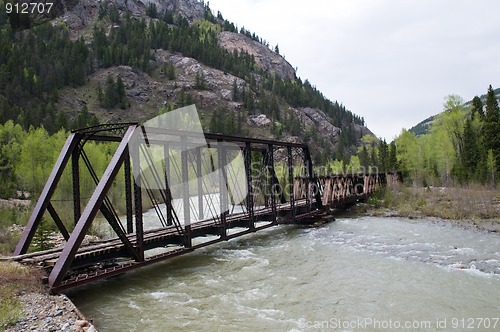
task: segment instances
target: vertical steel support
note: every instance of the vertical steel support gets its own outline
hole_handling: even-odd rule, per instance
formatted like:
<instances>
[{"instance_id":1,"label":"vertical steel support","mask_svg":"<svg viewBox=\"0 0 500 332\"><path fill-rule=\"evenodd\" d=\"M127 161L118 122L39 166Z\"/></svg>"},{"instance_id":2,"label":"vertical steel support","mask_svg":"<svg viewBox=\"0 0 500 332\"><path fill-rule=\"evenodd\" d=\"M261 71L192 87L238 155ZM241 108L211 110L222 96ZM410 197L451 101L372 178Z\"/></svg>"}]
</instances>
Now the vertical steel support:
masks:
<instances>
[{"instance_id":1,"label":"vertical steel support","mask_svg":"<svg viewBox=\"0 0 500 332\"><path fill-rule=\"evenodd\" d=\"M136 249L138 253L138 260L141 261L144 259L143 232L143 217L142 194L142 180L140 148L139 141L134 144L129 145L128 152L128 156L131 157L133 163L132 166L134 169L134 180L133 184L134 204L135 226L136 245ZM148 142L144 132L144 127L141 130L144 136L144 140Z\"/></svg>"},{"instance_id":2,"label":"vertical steel support","mask_svg":"<svg viewBox=\"0 0 500 332\"><path fill-rule=\"evenodd\" d=\"M196 166L198 193L198 220L202 220L204 217L204 194L203 187L202 166L202 162L201 147L197 147L195 150L196 154Z\"/></svg>"},{"instance_id":3,"label":"vertical steel support","mask_svg":"<svg viewBox=\"0 0 500 332\"><path fill-rule=\"evenodd\" d=\"M268 164L268 152L264 150L263 149L262 153L263 173L265 177L263 192L264 200L264 204L265 208L269 208L270 198L270 193L271 191L269 185Z\"/></svg>"},{"instance_id":4,"label":"vertical steel support","mask_svg":"<svg viewBox=\"0 0 500 332\"><path fill-rule=\"evenodd\" d=\"M217 144L218 156L218 160L219 182L220 200L220 204L221 236L223 239L227 237L227 228L226 221L228 209L227 175L226 164L227 163L226 156L226 151L224 145L224 143L219 139Z\"/></svg>"},{"instance_id":5,"label":"vertical steel support","mask_svg":"<svg viewBox=\"0 0 500 332\"><path fill-rule=\"evenodd\" d=\"M255 227L254 204L254 198L252 172L252 156L251 143L246 141L244 150L245 170L246 174L247 196L246 204L247 206L247 210L249 221L248 228L254 231Z\"/></svg>"},{"instance_id":6,"label":"vertical steel support","mask_svg":"<svg viewBox=\"0 0 500 332\"><path fill-rule=\"evenodd\" d=\"M84 147L79 145L72 151L72 178L73 192L74 224L75 226L81 215L81 205L80 180L79 163L80 153L80 149Z\"/></svg>"},{"instance_id":7,"label":"vertical steel support","mask_svg":"<svg viewBox=\"0 0 500 332\"><path fill-rule=\"evenodd\" d=\"M165 178L165 186L167 195L167 199L170 200L172 199L171 190L170 192L171 175L170 158L169 145L165 143L164 148L164 156ZM167 225L169 226L173 225L173 215L171 202L165 202L167 219Z\"/></svg>"},{"instance_id":8,"label":"vertical steel support","mask_svg":"<svg viewBox=\"0 0 500 332\"><path fill-rule=\"evenodd\" d=\"M144 238L143 222L142 203L142 197L141 178L139 174L136 178L134 185L135 214L136 234L136 245L139 258L139 262L144 260L144 246L143 242Z\"/></svg>"},{"instance_id":9,"label":"vertical steel support","mask_svg":"<svg viewBox=\"0 0 500 332\"><path fill-rule=\"evenodd\" d=\"M142 182L141 175L139 172L134 178L134 205L136 236L136 245L140 260L144 260L143 231L143 220L142 197ZM134 147L130 153L132 154L134 163L133 167L138 170L140 170L140 155L139 146L134 145Z\"/></svg>"},{"instance_id":10,"label":"vertical steel support","mask_svg":"<svg viewBox=\"0 0 500 332\"><path fill-rule=\"evenodd\" d=\"M128 149L125 157L124 164L125 188L126 210L127 229L127 233L129 234L133 233L133 213L132 190L131 169L130 152Z\"/></svg>"},{"instance_id":11,"label":"vertical steel support","mask_svg":"<svg viewBox=\"0 0 500 332\"><path fill-rule=\"evenodd\" d=\"M268 144L268 163L267 167L270 178L271 184L271 202L272 220L273 224L277 223L277 215L276 192L279 188L276 188L277 185L279 187L279 182L275 181L276 177L275 171L274 168L274 148L273 144Z\"/></svg>"},{"instance_id":12,"label":"vertical steel support","mask_svg":"<svg viewBox=\"0 0 500 332\"><path fill-rule=\"evenodd\" d=\"M181 170L182 176L183 198L183 209L185 232L186 236L185 241L185 247L189 248L192 247L191 230L190 200L189 186L188 161L188 157L187 136L184 135L180 136L181 148Z\"/></svg>"},{"instance_id":13,"label":"vertical steel support","mask_svg":"<svg viewBox=\"0 0 500 332\"><path fill-rule=\"evenodd\" d=\"M295 208L295 201L293 189L294 179L293 157L292 151L292 147L288 145L287 149L288 161L288 173L289 177L288 181L289 201L291 214L291 218L294 223L295 220L296 213Z\"/></svg>"},{"instance_id":14,"label":"vertical steel support","mask_svg":"<svg viewBox=\"0 0 500 332\"><path fill-rule=\"evenodd\" d=\"M316 207L317 209L321 209L323 208L322 203L322 199L319 186L318 180L314 174L313 167L312 159L308 147L304 147L306 165L308 169L308 175L311 183L310 188L315 198Z\"/></svg>"}]
</instances>

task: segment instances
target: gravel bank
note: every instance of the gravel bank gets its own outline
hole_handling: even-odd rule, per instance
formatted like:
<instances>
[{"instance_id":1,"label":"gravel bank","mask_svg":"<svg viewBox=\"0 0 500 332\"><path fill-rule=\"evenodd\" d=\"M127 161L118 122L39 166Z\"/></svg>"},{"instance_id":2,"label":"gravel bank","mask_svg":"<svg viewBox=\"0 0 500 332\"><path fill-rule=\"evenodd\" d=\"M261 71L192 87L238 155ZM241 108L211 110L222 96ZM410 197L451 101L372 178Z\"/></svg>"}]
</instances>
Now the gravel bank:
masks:
<instances>
[{"instance_id":1,"label":"gravel bank","mask_svg":"<svg viewBox=\"0 0 500 332\"><path fill-rule=\"evenodd\" d=\"M28 293L20 295L19 299L22 301L25 314L24 317L13 326L10 327L5 331L10 332L27 331L52 332L50 331L65 332L73 331L80 332L84 331L91 332L96 332L95 327L89 322L85 318L65 295L52 295L40 293Z\"/></svg>"}]
</instances>

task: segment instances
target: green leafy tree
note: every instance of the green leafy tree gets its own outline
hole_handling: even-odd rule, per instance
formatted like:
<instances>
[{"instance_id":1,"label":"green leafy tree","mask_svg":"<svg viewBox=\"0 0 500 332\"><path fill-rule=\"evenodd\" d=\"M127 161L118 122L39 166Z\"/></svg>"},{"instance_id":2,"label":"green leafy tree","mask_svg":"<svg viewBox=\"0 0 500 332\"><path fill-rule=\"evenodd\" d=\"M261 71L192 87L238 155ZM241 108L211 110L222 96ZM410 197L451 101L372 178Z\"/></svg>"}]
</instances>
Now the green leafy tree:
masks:
<instances>
[{"instance_id":1,"label":"green leafy tree","mask_svg":"<svg viewBox=\"0 0 500 332\"><path fill-rule=\"evenodd\" d=\"M32 126L24 139L19 158L19 164L16 171L22 181L23 187L33 194L36 198L40 194L47 178L52 168L54 161L54 149L61 147L58 145L54 145L48 133L43 127L34 129Z\"/></svg>"}]
</instances>

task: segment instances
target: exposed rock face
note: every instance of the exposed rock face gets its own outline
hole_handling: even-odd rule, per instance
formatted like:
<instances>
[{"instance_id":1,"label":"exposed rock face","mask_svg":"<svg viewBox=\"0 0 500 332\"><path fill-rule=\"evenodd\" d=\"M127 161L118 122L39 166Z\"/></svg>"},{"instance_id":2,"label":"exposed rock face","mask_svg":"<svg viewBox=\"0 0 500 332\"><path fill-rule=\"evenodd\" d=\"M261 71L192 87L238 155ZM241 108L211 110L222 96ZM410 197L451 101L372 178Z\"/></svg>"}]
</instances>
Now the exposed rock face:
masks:
<instances>
[{"instance_id":1,"label":"exposed rock face","mask_svg":"<svg viewBox=\"0 0 500 332\"><path fill-rule=\"evenodd\" d=\"M64 22L71 30L74 33L83 29L93 23L96 17L101 1L106 1L113 4L121 11L128 11L132 16L139 17L145 16L147 6L151 3L156 4L158 12L162 13L166 10L173 12L184 17L190 21L203 18L205 10L203 3L196 0L97 0L62 0L55 3L49 19L59 18L54 22Z\"/></svg>"},{"instance_id":2,"label":"exposed rock face","mask_svg":"<svg viewBox=\"0 0 500 332\"><path fill-rule=\"evenodd\" d=\"M271 124L271 120L265 115L264 114L260 114L260 115L252 117L249 118L247 122L248 122L249 125L253 125L259 127L266 127L270 125Z\"/></svg>"},{"instance_id":3,"label":"exposed rock face","mask_svg":"<svg viewBox=\"0 0 500 332\"><path fill-rule=\"evenodd\" d=\"M259 66L261 66L264 70L273 72L284 79L288 78L291 79L295 78L295 71L291 65L280 55L272 51L264 45L251 39L244 35L227 31L224 31L219 34L219 45L220 45L230 52L243 50L255 57L255 60Z\"/></svg>"},{"instance_id":4,"label":"exposed rock face","mask_svg":"<svg viewBox=\"0 0 500 332\"><path fill-rule=\"evenodd\" d=\"M205 9L203 3L196 0L141 0L144 2L153 2L157 3L158 8L165 9L171 12L174 12L186 18L187 20L192 21L196 19L201 19L204 17Z\"/></svg>"},{"instance_id":5,"label":"exposed rock face","mask_svg":"<svg viewBox=\"0 0 500 332\"><path fill-rule=\"evenodd\" d=\"M333 137L337 137L340 135L341 129L335 126L330 123L329 118L322 110L307 107L296 110L294 110L300 121L306 125L312 126L316 126L319 132L324 135L328 135Z\"/></svg>"}]
</instances>

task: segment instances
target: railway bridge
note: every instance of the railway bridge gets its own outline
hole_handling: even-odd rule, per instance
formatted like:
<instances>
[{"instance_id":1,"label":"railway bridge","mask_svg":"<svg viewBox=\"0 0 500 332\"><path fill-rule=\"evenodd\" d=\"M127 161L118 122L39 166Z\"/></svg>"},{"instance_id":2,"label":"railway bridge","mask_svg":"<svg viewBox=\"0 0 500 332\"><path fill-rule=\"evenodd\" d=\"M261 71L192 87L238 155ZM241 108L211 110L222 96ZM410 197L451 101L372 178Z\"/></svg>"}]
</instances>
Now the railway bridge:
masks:
<instances>
[{"instance_id":1,"label":"railway bridge","mask_svg":"<svg viewBox=\"0 0 500 332\"><path fill-rule=\"evenodd\" d=\"M363 174L315 176L308 146L304 144L194 132L171 128L167 130L132 123L101 125L72 132L67 139L30 217L11 260L42 267L46 270L51 291L56 292L119 274L190 252L199 248L281 224L294 223L309 223L331 214L331 210L364 200L388 181L398 181L398 174ZM43 218L52 224L64 240L62 245L47 250L33 251L33 243ZM87 142L107 142L116 149L103 174L98 173L85 149ZM70 213L53 197L64 174L72 178L72 192ZM94 187L91 197L82 197L82 180L83 175L91 176ZM107 235L102 238L90 240L88 235L96 223L106 226ZM124 192L121 212L116 207L117 203L109 194L117 188Z\"/></svg>"}]
</instances>

